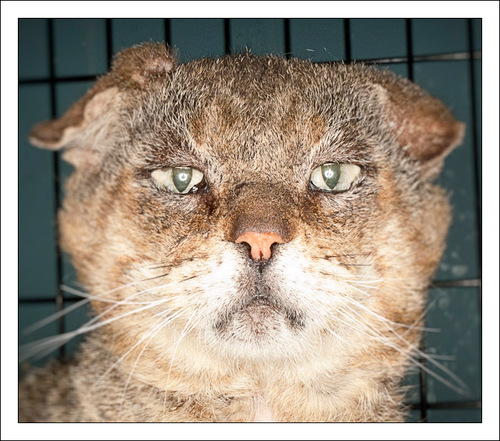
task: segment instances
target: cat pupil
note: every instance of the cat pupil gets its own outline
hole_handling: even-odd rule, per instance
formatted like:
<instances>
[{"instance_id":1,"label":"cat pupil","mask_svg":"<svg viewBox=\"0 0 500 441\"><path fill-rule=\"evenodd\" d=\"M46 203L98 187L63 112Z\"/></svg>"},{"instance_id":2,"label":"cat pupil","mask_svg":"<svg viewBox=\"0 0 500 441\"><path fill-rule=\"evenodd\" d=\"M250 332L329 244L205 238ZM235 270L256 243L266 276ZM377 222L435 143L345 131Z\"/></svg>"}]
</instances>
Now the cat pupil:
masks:
<instances>
[{"instance_id":1,"label":"cat pupil","mask_svg":"<svg viewBox=\"0 0 500 441\"><path fill-rule=\"evenodd\" d=\"M172 172L172 173L174 184L178 191L181 192L185 191L189 184L191 180L192 172L190 169L176 169L174 168Z\"/></svg>"},{"instance_id":2,"label":"cat pupil","mask_svg":"<svg viewBox=\"0 0 500 441\"><path fill-rule=\"evenodd\" d=\"M322 173L325 184L332 190L337 184L340 177L340 164L326 164L321 167L322 169Z\"/></svg>"}]
</instances>

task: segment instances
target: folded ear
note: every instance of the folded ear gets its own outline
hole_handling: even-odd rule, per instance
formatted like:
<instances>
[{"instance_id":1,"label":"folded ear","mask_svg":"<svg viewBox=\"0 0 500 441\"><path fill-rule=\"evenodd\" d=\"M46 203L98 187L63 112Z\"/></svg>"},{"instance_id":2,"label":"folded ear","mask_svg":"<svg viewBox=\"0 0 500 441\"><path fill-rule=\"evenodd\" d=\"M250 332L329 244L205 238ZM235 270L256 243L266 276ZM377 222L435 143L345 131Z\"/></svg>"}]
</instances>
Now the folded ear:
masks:
<instances>
[{"instance_id":1,"label":"folded ear","mask_svg":"<svg viewBox=\"0 0 500 441\"><path fill-rule=\"evenodd\" d=\"M418 162L422 178L432 179L438 176L441 170L444 159L452 150L462 142L465 131L465 124L457 121L449 109L439 100L432 97L415 84L386 71L380 73L375 81L379 90L379 94L389 125L399 144L411 158Z\"/></svg>"},{"instance_id":2,"label":"folded ear","mask_svg":"<svg viewBox=\"0 0 500 441\"><path fill-rule=\"evenodd\" d=\"M122 103L134 92L148 89L155 83L165 81L167 73L174 69L176 63L176 59L169 49L163 44L148 43L128 49L118 54L115 58L110 72L98 80L96 84L59 119L43 122L34 126L29 137L31 143L38 147L56 150L67 147L63 158L78 168L96 164L106 147L110 145L114 127L116 123Z\"/></svg>"}]
</instances>

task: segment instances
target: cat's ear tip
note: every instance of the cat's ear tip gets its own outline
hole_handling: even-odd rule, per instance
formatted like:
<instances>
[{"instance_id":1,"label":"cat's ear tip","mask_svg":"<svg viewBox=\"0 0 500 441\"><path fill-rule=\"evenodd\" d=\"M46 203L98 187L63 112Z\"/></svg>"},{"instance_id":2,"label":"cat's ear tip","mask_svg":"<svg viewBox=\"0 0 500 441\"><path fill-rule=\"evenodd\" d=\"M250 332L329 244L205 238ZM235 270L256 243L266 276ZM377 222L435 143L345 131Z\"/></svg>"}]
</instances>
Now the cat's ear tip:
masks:
<instances>
[{"instance_id":1,"label":"cat's ear tip","mask_svg":"<svg viewBox=\"0 0 500 441\"><path fill-rule=\"evenodd\" d=\"M163 78L177 66L177 52L164 43L157 43L149 42L134 46L123 50L115 55L112 65L112 72L123 85L135 86L144 87L148 82Z\"/></svg>"},{"instance_id":2,"label":"cat's ear tip","mask_svg":"<svg viewBox=\"0 0 500 441\"><path fill-rule=\"evenodd\" d=\"M28 136L28 141L34 146L40 148L51 150L57 150L62 147L61 140L62 136L62 132L56 128L56 123L53 119L48 121L44 121L37 124L32 128Z\"/></svg>"},{"instance_id":3,"label":"cat's ear tip","mask_svg":"<svg viewBox=\"0 0 500 441\"><path fill-rule=\"evenodd\" d=\"M441 100L431 96L416 84L406 79L401 78L390 72L375 73L374 82L374 90L383 109L385 119L397 142L407 155L418 163L424 177L439 173L443 160L452 150L463 142L466 126L463 122L458 121L450 110Z\"/></svg>"}]
</instances>

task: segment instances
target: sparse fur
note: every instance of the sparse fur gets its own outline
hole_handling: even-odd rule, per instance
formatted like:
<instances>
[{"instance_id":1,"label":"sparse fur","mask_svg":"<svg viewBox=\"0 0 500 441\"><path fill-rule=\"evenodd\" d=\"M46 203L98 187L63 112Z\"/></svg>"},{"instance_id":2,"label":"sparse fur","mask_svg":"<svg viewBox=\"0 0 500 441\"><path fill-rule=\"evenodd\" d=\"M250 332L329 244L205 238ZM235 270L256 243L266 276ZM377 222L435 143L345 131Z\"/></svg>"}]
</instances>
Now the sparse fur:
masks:
<instances>
[{"instance_id":1,"label":"sparse fur","mask_svg":"<svg viewBox=\"0 0 500 441\"><path fill-rule=\"evenodd\" d=\"M66 159L76 165L59 218L62 246L69 252L98 318L86 326L93 329L71 364L56 362L27 376L20 386L20 414L23 421L249 421L263 419L281 421L403 421L404 415L401 379L415 359L421 334L426 291L442 253L451 213L447 197L431 180L439 173L444 156L461 141L463 127L442 104L408 81L363 65L317 64L271 56L257 57L247 53L214 60L205 59L178 66L172 52L161 44L132 47L117 57L112 70L60 120L40 124L31 132L34 145L55 149L66 147ZM363 170L349 191L335 194L312 189L309 180L313 169L328 162L356 164ZM191 166L203 172L207 185L195 194L177 195L156 186L150 176L155 169ZM243 230L277 231L285 241L273 247L272 258L264 263L251 260L246 246L234 242ZM263 305L252 303L256 295L266 299Z\"/></svg>"}]
</instances>

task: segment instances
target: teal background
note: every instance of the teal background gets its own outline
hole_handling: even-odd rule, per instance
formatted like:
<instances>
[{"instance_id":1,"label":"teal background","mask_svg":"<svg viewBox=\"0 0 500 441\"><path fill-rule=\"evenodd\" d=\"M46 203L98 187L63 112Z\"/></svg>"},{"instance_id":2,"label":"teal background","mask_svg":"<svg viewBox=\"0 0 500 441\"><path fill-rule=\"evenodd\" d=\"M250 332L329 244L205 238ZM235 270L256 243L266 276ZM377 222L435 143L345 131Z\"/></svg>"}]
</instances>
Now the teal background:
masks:
<instances>
[{"instance_id":1,"label":"teal background","mask_svg":"<svg viewBox=\"0 0 500 441\"><path fill-rule=\"evenodd\" d=\"M439 333L427 333L424 344L427 353L453 358L440 360L468 385L466 395L453 391L426 374L424 398L419 392L421 378L418 373L408 376L407 383L414 386L408 400L416 405L408 421L420 421L423 415L433 422L481 422L481 410L467 403L481 401L481 329L479 220L481 172L481 19L471 19L387 19L229 19L19 19L19 292L20 344L80 326L88 317L89 311L84 307L30 335L25 335L21 330L58 310L55 301L60 284L78 287L74 270L66 257L62 256L59 270L55 215L58 193L63 194L63 181L71 171L70 166L61 161L58 154L33 148L26 140L29 130L36 122L60 115L92 85L95 76L106 72L111 55L122 49L143 41L169 41L171 46L179 48L180 62L242 50L247 47L257 54L271 53L311 59L316 62L400 58L399 62L380 65L404 76L413 75L413 79L432 94L443 100L467 126L465 143L449 155L439 182L450 192L454 215L446 251L435 278L436 282L451 282L451 286L440 285L430 291L427 326L440 329ZM65 306L73 305L76 296L60 292ZM455 54L457 59L435 60L427 56ZM78 342L74 342L64 352L69 354ZM453 403L463 403L466 408L456 409ZM409 66L407 56L415 57L415 62ZM64 351L56 351L51 356L63 356ZM472 50L479 54L474 59L470 57ZM37 365L46 359L29 362ZM417 408L424 403L424 412Z\"/></svg>"}]
</instances>

